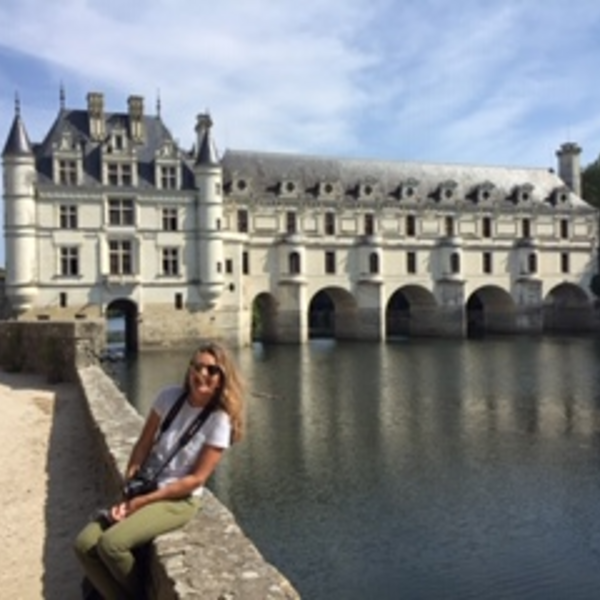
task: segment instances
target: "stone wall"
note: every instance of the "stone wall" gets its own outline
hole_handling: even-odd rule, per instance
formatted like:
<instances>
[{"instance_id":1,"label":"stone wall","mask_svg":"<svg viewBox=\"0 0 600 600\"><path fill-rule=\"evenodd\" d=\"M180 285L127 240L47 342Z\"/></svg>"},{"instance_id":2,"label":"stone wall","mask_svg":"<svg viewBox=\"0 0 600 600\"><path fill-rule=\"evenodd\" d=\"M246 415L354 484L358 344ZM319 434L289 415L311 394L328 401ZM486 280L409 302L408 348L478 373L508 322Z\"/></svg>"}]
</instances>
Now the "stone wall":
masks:
<instances>
[{"instance_id":1,"label":"stone wall","mask_svg":"<svg viewBox=\"0 0 600 600\"><path fill-rule=\"evenodd\" d=\"M131 449L142 427L142 418L97 363L105 337L103 322L90 321L70 323L53 322L0 322L0 363L7 369L45 374L50 381L72 381L79 385L88 409L88 421L85 425L97 450L106 496L117 498L123 472ZM203 507L197 517L181 530L156 538L148 552L148 592L150 600L297 600L300 596L286 578L264 559L258 550L237 524L234 517L210 491L206 489L203 499Z\"/></svg>"},{"instance_id":2,"label":"stone wall","mask_svg":"<svg viewBox=\"0 0 600 600\"><path fill-rule=\"evenodd\" d=\"M80 321L41 321L37 322L15 321L0 321L0 362L7 370L17 372L33 372L45 375L49 382L69 381L67 382L78 382L77 368L96 363L105 344L105 325L103 320L84 320Z\"/></svg>"}]
</instances>

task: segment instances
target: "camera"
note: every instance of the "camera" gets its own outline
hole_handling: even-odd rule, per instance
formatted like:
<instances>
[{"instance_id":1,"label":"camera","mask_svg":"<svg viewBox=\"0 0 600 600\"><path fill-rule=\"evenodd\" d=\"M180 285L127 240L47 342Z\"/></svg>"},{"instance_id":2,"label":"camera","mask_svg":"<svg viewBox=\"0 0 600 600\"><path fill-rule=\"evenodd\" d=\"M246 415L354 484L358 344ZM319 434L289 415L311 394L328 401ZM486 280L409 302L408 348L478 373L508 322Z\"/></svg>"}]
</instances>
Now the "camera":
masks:
<instances>
[{"instance_id":1,"label":"camera","mask_svg":"<svg viewBox=\"0 0 600 600\"><path fill-rule=\"evenodd\" d=\"M147 494L157 489L158 485L152 472L146 471L140 471L133 476L133 477L126 481L123 487L123 496L127 501L138 496Z\"/></svg>"}]
</instances>

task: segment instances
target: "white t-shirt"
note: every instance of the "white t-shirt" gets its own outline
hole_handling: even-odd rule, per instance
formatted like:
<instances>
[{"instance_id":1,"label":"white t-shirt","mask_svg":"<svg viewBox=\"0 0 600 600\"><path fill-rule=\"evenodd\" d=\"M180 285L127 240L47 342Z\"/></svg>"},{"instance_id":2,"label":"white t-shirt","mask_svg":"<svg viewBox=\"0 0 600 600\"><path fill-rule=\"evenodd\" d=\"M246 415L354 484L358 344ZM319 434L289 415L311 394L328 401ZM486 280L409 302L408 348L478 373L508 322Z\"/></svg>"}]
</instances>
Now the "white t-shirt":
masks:
<instances>
[{"instance_id":1,"label":"white t-shirt","mask_svg":"<svg viewBox=\"0 0 600 600\"><path fill-rule=\"evenodd\" d=\"M231 424L229 415L220 408L213 411L201 427L183 448L179 450L160 474L158 478L158 486L162 487L190 473L196 462L200 451L205 443L223 449L228 448L231 443ZM156 468L161 465L189 425L203 409L191 405L185 400L176 416L153 449L147 463L150 468ZM172 386L164 389L159 393L151 409L161 417L161 423L183 391L180 386ZM203 487L195 489L192 495L202 495Z\"/></svg>"}]
</instances>

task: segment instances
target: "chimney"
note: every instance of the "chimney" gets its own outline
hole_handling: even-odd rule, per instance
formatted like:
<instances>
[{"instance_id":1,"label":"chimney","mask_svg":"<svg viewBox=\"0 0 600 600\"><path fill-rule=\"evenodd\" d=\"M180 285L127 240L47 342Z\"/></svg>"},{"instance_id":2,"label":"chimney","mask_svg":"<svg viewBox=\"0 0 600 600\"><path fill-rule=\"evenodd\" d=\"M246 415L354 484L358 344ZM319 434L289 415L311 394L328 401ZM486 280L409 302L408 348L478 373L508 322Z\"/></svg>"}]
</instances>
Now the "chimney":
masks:
<instances>
[{"instance_id":1,"label":"chimney","mask_svg":"<svg viewBox=\"0 0 600 600\"><path fill-rule=\"evenodd\" d=\"M556 153L558 160L558 175L571 190L575 194L580 197L582 192L581 180L580 156L582 149L575 143L571 142L567 142L562 144L560 148Z\"/></svg>"},{"instance_id":2,"label":"chimney","mask_svg":"<svg viewBox=\"0 0 600 600\"><path fill-rule=\"evenodd\" d=\"M104 99L103 94L95 92L91 92L87 94L89 125L89 130L91 138L96 141L100 141L104 139L105 135L104 104Z\"/></svg>"},{"instance_id":3,"label":"chimney","mask_svg":"<svg viewBox=\"0 0 600 600\"><path fill-rule=\"evenodd\" d=\"M144 138L144 99L140 96L131 95L128 99L129 125L129 131L131 139L135 142L142 142Z\"/></svg>"}]
</instances>

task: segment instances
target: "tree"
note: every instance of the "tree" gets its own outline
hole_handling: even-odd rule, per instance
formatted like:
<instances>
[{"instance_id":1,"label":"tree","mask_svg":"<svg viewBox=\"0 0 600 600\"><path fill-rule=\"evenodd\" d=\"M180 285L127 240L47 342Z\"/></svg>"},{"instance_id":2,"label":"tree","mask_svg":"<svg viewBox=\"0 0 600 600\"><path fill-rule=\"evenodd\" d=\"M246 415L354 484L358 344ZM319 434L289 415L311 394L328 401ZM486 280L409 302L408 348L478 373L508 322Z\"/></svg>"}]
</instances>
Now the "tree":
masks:
<instances>
[{"instance_id":1,"label":"tree","mask_svg":"<svg viewBox=\"0 0 600 600\"><path fill-rule=\"evenodd\" d=\"M596 207L600 208L600 155L596 160L588 165L583 169L581 174L582 190L582 196L584 200Z\"/></svg>"}]
</instances>

